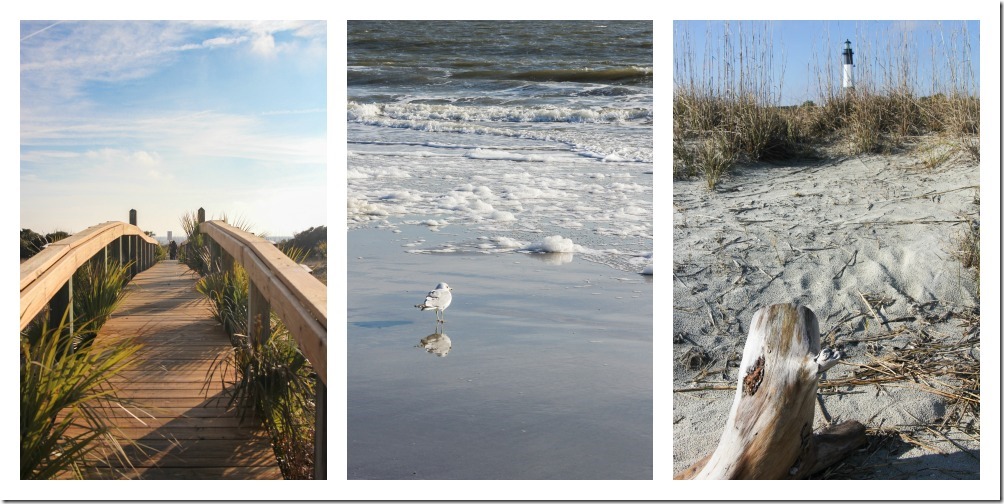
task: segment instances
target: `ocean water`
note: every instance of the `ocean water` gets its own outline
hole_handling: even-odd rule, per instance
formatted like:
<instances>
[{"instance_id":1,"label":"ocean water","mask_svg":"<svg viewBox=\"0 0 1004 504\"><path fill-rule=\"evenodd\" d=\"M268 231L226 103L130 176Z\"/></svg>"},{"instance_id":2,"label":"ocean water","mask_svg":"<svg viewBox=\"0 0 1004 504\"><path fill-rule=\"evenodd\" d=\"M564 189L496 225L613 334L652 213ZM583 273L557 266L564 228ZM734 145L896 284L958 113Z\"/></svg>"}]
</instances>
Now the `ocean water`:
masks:
<instances>
[{"instance_id":1,"label":"ocean water","mask_svg":"<svg viewBox=\"0 0 1004 504\"><path fill-rule=\"evenodd\" d=\"M439 244L437 250L414 246L409 253L465 253L564 252L626 272L651 271L652 253L653 103L652 22L535 21L503 22L398 21L348 23L348 167L348 228L422 226L438 231L456 227L477 232L475 237Z\"/></svg>"},{"instance_id":2,"label":"ocean water","mask_svg":"<svg viewBox=\"0 0 1004 504\"><path fill-rule=\"evenodd\" d=\"M349 479L651 479L653 472L652 233L653 123L652 22L349 22L348 27L348 137L347 454ZM414 307L440 281L454 288L444 325Z\"/></svg>"}]
</instances>

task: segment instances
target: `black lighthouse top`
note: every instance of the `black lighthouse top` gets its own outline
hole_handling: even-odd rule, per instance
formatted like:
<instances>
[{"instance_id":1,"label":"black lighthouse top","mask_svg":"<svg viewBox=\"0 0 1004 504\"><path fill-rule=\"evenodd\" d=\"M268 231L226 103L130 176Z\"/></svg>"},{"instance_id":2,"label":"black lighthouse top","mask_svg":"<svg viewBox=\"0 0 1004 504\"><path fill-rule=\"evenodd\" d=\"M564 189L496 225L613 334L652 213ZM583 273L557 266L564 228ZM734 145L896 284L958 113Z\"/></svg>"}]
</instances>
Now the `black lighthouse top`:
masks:
<instances>
[{"instance_id":1,"label":"black lighthouse top","mask_svg":"<svg viewBox=\"0 0 1004 504\"><path fill-rule=\"evenodd\" d=\"M846 39L845 44L845 48L843 52L843 65L853 65L853 52L850 46L850 41Z\"/></svg>"}]
</instances>

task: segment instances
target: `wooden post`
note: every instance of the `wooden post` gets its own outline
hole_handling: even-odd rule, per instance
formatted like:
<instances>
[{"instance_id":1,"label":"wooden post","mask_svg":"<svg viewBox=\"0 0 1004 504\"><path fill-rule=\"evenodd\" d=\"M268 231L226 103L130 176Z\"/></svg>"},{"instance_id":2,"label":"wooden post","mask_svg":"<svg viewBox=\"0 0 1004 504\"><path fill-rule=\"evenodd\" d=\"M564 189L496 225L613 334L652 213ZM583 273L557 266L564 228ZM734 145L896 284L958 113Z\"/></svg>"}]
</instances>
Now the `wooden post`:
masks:
<instances>
[{"instance_id":1,"label":"wooden post","mask_svg":"<svg viewBox=\"0 0 1004 504\"><path fill-rule=\"evenodd\" d=\"M139 273L140 262L140 258L139 245L140 240L138 236L132 235L130 238L130 260L133 261L132 272L133 277Z\"/></svg>"},{"instance_id":2,"label":"wooden post","mask_svg":"<svg viewBox=\"0 0 1004 504\"><path fill-rule=\"evenodd\" d=\"M712 454L676 476L677 479L780 479L805 478L820 469L819 462L825 457L830 465L849 453L864 441L864 426L854 422L813 435L813 419L818 379L821 374L838 362L841 355L828 349L820 351L818 321L810 309L790 304L778 304L760 309L754 314L739 370L737 389L725 428L717 448ZM832 450L837 445L843 446L838 450Z\"/></svg>"},{"instance_id":3,"label":"wooden post","mask_svg":"<svg viewBox=\"0 0 1004 504\"><path fill-rule=\"evenodd\" d=\"M209 249L209 257L210 263L207 268L211 272L217 272L222 271L222 260L220 256L221 250L214 240L207 235L204 234L204 240Z\"/></svg>"},{"instance_id":4,"label":"wooden post","mask_svg":"<svg viewBox=\"0 0 1004 504\"><path fill-rule=\"evenodd\" d=\"M234 266L235 262L234 257L228 252L224 251L220 247L220 266L222 271L233 273L235 270ZM250 282L249 285L250 288Z\"/></svg>"},{"instance_id":5,"label":"wooden post","mask_svg":"<svg viewBox=\"0 0 1004 504\"><path fill-rule=\"evenodd\" d=\"M326 480L326 449L327 445L326 438L326 387L319 377L315 377L315 418L314 441L314 480Z\"/></svg>"},{"instance_id":6,"label":"wooden post","mask_svg":"<svg viewBox=\"0 0 1004 504\"><path fill-rule=\"evenodd\" d=\"M63 320L64 314L66 317L66 324L65 329L67 329L71 338L74 332L73 292L72 276L55 294L49 302L49 324L50 328L58 327Z\"/></svg>"},{"instance_id":7,"label":"wooden post","mask_svg":"<svg viewBox=\"0 0 1004 504\"><path fill-rule=\"evenodd\" d=\"M107 247L103 247L102 250L95 254L88 262L93 271L104 271L104 265L106 262L107 251Z\"/></svg>"},{"instance_id":8,"label":"wooden post","mask_svg":"<svg viewBox=\"0 0 1004 504\"><path fill-rule=\"evenodd\" d=\"M249 281L248 286L248 318L247 323L248 331L248 335L255 348L265 343L270 335L270 315L271 309L268 301L254 283Z\"/></svg>"},{"instance_id":9,"label":"wooden post","mask_svg":"<svg viewBox=\"0 0 1004 504\"><path fill-rule=\"evenodd\" d=\"M135 260L136 258L135 249L134 236L129 235L123 237L126 241L126 258L127 262L132 262L129 268L129 275L130 279L136 275L136 264Z\"/></svg>"}]
</instances>

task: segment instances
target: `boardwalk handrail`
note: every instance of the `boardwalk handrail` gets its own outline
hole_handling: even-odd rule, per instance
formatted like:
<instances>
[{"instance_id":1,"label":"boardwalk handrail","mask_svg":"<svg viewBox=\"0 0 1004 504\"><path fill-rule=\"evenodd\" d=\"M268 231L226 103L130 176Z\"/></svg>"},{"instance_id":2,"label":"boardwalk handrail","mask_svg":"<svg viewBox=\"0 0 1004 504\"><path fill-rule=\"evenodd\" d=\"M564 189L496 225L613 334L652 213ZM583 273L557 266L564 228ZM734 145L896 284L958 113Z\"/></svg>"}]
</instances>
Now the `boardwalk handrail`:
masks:
<instances>
[{"instance_id":1,"label":"boardwalk handrail","mask_svg":"<svg viewBox=\"0 0 1004 504\"><path fill-rule=\"evenodd\" d=\"M248 274L248 336L257 339L267 337L268 323L256 325L252 322L257 316L266 321L273 309L296 340L301 351L311 364L315 372L314 479L326 479L326 396L327 286L312 276L270 242L221 221L204 221L204 210L200 208L198 230L226 253L221 263L226 270L235 262L241 265ZM215 254L212 245L209 249Z\"/></svg>"},{"instance_id":2,"label":"boardwalk handrail","mask_svg":"<svg viewBox=\"0 0 1004 504\"><path fill-rule=\"evenodd\" d=\"M241 230L222 221L199 222L199 231L208 236L248 272L250 287L256 288L294 336L303 354L310 362L321 381L326 384L326 327L327 287L311 275L267 240Z\"/></svg>"},{"instance_id":3,"label":"boardwalk handrail","mask_svg":"<svg viewBox=\"0 0 1004 504\"><path fill-rule=\"evenodd\" d=\"M20 329L24 329L45 306L68 284L79 267L91 260L100 252L104 251L104 260L108 258L108 247L122 238L132 238L124 242L118 241L118 260L122 263L135 260L136 272L144 270L155 262L155 247L159 247L159 243L136 226L124 222L110 221L95 225L52 244L20 265Z\"/></svg>"}]
</instances>

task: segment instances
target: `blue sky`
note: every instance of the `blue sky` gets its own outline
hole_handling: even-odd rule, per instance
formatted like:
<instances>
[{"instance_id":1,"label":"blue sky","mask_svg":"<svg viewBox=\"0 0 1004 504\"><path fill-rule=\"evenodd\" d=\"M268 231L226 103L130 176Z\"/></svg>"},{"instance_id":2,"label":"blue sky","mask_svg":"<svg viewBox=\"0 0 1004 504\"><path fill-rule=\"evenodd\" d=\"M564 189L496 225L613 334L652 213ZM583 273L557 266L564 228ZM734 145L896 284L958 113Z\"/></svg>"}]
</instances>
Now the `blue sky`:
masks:
<instances>
[{"instance_id":1,"label":"blue sky","mask_svg":"<svg viewBox=\"0 0 1004 504\"><path fill-rule=\"evenodd\" d=\"M850 40L854 51L855 78L858 83L872 82L881 89L886 74L900 75L905 67L911 85L918 95L928 95L936 87L944 87L950 71L946 62L952 59L958 63L972 60L973 81L978 92L979 77L979 45L980 27L978 21L846 21L836 20L814 21L790 20L766 22L760 21L691 21L673 21L674 39L674 71L682 52L684 34L688 33L697 68L703 68L708 39L714 44L708 53L715 53L727 25L734 41L742 30L748 38L754 34L759 38L749 43L755 52L772 47L771 74L775 79L775 93L779 91L782 104L798 104L808 100L819 101L820 80L840 86L841 56L845 40ZM942 76L942 82L933 82L934 76Z\"/></svg>"},{"instance_id":2,"label":"blue sky","mask_svg":"<svg viewBox=\"0 0 1004 504\"><path fill-rule=\"evenodd\" d=\"M327 223L326 200L327 121L326 22L77 22L21 21L20 28L20 225L42 233L60 230L74 232L108 220L128 220L128 211L136 208L140 227L163 237L169 230L180 235L179 217L202 206L210 218L225 214L232 220L241 219L257 231L282 236Z\"/></svg>"}]
</instances>

